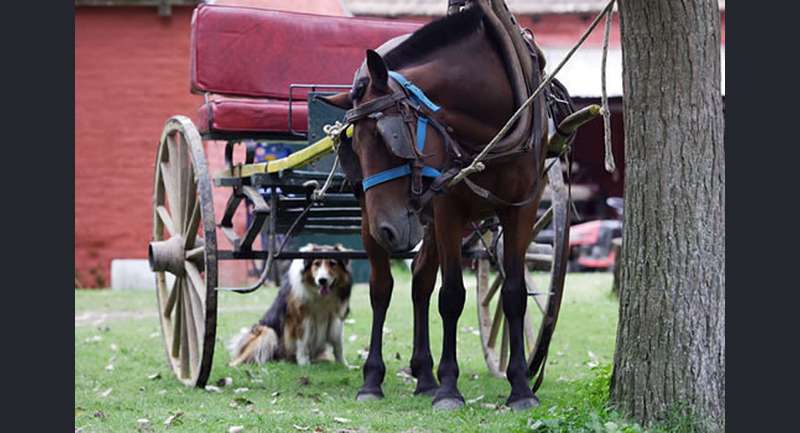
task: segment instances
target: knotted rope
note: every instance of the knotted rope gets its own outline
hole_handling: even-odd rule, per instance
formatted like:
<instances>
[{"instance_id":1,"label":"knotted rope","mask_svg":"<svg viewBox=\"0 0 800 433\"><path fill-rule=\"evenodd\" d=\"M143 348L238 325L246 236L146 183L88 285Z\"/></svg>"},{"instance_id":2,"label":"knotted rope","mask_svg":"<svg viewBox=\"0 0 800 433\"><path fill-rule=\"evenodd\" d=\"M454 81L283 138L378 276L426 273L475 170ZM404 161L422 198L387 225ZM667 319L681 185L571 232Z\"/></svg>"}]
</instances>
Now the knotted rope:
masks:
<instances>
[{"instance_id":1,"label":"knotted rope","mask_svg":"<svg viewBox=\"0 0 800 433\"><path fill-rule=\"evenodd\" d=\"M606 25L603 52L603 56L601 76L602 84L603 115L605 120L604 125L607 129L605 134L606 146L606 170L614 171L613 157L611 153L610 132L610 113L608 113L607 98L605 88L605 65L608 42L608 36L610 29L610 20L615 0L610 0L601 12L597 15L578 41L556 67L551 74L548 74L538 87L523 103L494 137L473 160L468 166L464 168L448 183L448 187L453 187L469 175L484 170L485 166L482 161L485 157L507 132L523 112L552 80L597 26L602 18L606 16Z\"/></svg>"}]
</instances>

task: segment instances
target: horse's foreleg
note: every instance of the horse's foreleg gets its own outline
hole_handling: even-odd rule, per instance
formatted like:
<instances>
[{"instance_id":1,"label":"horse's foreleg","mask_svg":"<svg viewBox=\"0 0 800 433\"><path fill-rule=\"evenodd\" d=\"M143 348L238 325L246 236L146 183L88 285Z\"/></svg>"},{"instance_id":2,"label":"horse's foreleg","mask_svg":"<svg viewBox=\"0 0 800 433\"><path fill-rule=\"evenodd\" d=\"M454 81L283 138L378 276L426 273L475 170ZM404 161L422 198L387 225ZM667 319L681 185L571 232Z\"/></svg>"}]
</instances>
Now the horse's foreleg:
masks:
<instances>
[{"instance_id":1,"label":"horse's foreleg","mask_svg":"<svg viewBox=\"0 0 800 433\"><path fill-rule=\"evenodd\" d=\"M461 265L461 244L463 223L459 214L450 206L435 206L435 221L439 222L446 221L447 224L437 223L435 227L438 254L440 263L442 267L443 286L439 294L438 308L443 321L443 343L440 363L437 371L440 383L440 387L437 391L433 400L433 408L449 410L458 408L464 405L464 399L457 387L457 382L459 374L456 352L457 322L463 310L466 294L463 284Z\"/></svg>"},{"instance_id":2,"label":"horse's foreleg","mask_svg":"<svg viewBox=\"0 0 800 433\"><path fill-rule=\"evenodd\" d=\"M506 276L501 291L503 310L508 322L510 353L506 374L511 386L511 393L507 400L506 404L513 409L517 410L526 409L538 405L538 401L529 386L527 375L527 366L524 342L523 325L527 302L527 291L524 277L525 255L530 239L530 230L536 217L536 206L531 206L521 209L510 209L500 214L500 220L503 227L503 265Z\"/></svg>"},{"instance_id":3,"label":"horse's foreleg","mask_svg":"<svg viewBox=\"0 0 800 433\"><path fill-rule=\"evenodd\" d=\"M429 305L431 296L436 280L436 273L439 265L435 237L429 225L425 230L425 234L422 246L413 263L412 292L412 297L414 312L414 326L413 351L410 363L412 375L418 380L414 394L432 395L438 389L438 385L432 373L433 361L430 349L429 332Z\"/></svg>"},{"instance_id":4,"label":"horse's foreleg","mask_svg":"<svg viewBox=\"0 0 800 433\"><path fill-rule=\"evenodd\" d=\"M382 339L384 323L392 292L393 282L390 270L389 254L370 236L365 219L362 229L362 237L366 251L368 255L371 268L369 283L371 308L373 313L369 351L367 359L363 367L364 384L357 394L357 400L369 400L383 398L382 385L386 370L382 355Z\"/></svg>"}]
</instances>

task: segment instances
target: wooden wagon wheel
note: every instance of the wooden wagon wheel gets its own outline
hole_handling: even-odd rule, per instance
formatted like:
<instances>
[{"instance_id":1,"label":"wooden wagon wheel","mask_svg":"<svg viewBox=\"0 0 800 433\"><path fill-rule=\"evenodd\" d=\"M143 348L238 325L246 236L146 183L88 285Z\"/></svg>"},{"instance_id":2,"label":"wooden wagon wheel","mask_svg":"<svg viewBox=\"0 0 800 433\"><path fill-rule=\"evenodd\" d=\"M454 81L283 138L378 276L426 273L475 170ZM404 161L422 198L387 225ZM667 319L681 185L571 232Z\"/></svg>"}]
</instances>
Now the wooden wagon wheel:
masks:
<instances>
[{"instance_id":1,"label":"wooden wagon wheel","mask_svg":"<svg viewBox=\"0 0 800 433\"><path fill-rule=\"evenodd\" d=\"M532 243L526 256L525 280L529 295L524 321L524 333L529 371L529 377L533 377L543 365L560 308L568 255L568 227L569 221L568 192L564 182L561 163L557 160L547 160L546 166L552 163L548 172L548 185L551 196L551 207L534 223L532 240L543 230L549 228L553 230L553 245ZM503 281L502 276L498 274L490 284L490 264L488 259L478 260L477 277L477 302L480 336L486 364L491 373L498 378L504 378L510 352L508 325L503 312L500 291ZM544 266L548 272L531 272L528 268L532 265L538 268Z\"/></svg>"},{"instance_id":2,"label":"wooden wagon wheel","mask_svg":"<svg viewBox=\"0 0 800 433\"><path fill-rule=\"evenodd\" d=\"M216 232L211 184L200 135L190 120L183 116L174 116L168 120L162 133L156 161L153 209L153 241L148 249L150 265L156 275L157 296L162 336L169 364L180 381L189 386L204 387L209 377L214 350L217 307L216 289L217 283ZM175 276L173 284L167 284L167 272Z\"/></svg>"}]
</instances>

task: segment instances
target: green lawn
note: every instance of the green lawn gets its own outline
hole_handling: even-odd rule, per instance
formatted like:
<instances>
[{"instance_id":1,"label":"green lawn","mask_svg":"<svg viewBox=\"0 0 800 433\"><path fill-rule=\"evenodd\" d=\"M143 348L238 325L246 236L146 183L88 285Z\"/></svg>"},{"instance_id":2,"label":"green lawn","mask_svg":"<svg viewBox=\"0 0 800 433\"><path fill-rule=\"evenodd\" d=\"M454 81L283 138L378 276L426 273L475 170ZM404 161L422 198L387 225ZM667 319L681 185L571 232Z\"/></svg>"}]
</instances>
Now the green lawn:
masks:
<instances>
[{"instance_id":1,"label":"green lawn","mask_svg":"<svg viewBox=\"0 0 800 433\"><path fill-rule=\"evenodd\" d=\"M349 370L334 364L317 364L304 368L285 363L229 368L225 343L239 328L256 322L277 291L270 287L249 295L221 294L218 339L210 384L229 376L234 381L219 393L183 387L168 369L155 314L155 294L149 292L75 291L75 425L83 432L136 431L139 418L150 422L142 431L227 432L230 426L244 426L243 432L355 432L604 431L640 431L639 427L624 424L616 414L604 408L615 337L618 303L610 294L611 274L568 274L558 327L553 340L544 383L538 394L543 404L532 412L514 413L501 406L510 390L507 382L490 376L484 362L479 338L475 333L477 318L472 274L465 275L468 293L466 308L459 323L458 350L460 370L460 388L468 402L465 408L452 413L432 412L430 397L413 397L413 383L396 373L407 366L411 352L411 307L409 274L397 268L394 296L386 322L384 353L387 370L383 401L356 402L354 396L361 383L361 370ZM357 285L353 292L350 319L345 330L345 356L351 365L360 366L363 362L358 352L367 346L371 316L367 285ZM436 362L441 346L441 324L434 296L431 308L432 351ZM179 413L168 426L164 420Z\"/></svg>"}]
</instances>

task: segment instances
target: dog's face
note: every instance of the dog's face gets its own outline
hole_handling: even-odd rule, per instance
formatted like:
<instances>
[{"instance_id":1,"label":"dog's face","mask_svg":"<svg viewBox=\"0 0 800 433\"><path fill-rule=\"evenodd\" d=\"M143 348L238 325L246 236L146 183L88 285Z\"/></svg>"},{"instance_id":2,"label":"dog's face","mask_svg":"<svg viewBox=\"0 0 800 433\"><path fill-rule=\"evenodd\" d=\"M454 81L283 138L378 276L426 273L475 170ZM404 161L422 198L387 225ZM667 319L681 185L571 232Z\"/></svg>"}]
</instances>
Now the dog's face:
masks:
<instances>
[{"instance_id":1,"label":"dog's face","mask_svg":"<svg viewBox=\"0 0 800 433\"><path fill-rule=\"evenodd\" d=\"M304 269L304 279L308 284L316 287L319 291L319 295L325 296L338 286L345 284L349 284L349 276L348 263L347 259L316 258L318 259L306 259ZM314 245L309 251L319 252L332 251L344 251L344 249L340 244L332 247Z\"/></svg>"}]
</instances>

